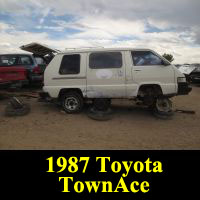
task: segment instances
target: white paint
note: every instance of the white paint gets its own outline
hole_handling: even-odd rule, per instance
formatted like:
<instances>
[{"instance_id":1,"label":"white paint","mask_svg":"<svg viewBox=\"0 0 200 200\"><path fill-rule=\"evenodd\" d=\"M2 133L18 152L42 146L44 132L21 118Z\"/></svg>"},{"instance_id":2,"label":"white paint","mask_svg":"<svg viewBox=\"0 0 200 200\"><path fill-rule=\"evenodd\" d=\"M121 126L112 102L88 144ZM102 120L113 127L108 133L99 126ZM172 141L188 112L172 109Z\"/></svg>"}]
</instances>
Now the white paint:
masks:
<instances>
[{"instance_id":1,"label":"white paint","mask_svg":"<svg viewBox=\"0 0 200 200\"><path fill-rule=\"evenodd\" d=\"M166 66L161 65L159 66L133 66L132 64L131 49L123 50L117 47L111 51L120 52L123 54L123 64L121 68L99 69L90 69L87 63L89 54L95 52L111 52L110 49L103 48L101 49L89 49L81 51L82 50L71 50L65 53L59 53L55 56L46 69L44 73L44 84L43 91L49 93L50 97L54 98L58 98L59 93L61 89L72 89L77 88L83 91L87 91L83 94L87 98L130 98L138 96L138 88L142 85L155 84L160 86L164 95L172 94L177 95L177 77L185 77L176 67L172 65ZM73 75L73 79L63 79L63 81L55 80L54 81L53 77L68 77L68 75L64 75L59 74L59 68L62 61L63 55L70 55L75 53L80 54L81 60L80 73ZM150 51L162 59L162 57L152 50L147 50ZM140 70L140 72L136 73L135 70ZM87 77L83 79L82 77ZM69 77L72 77L70 74Z\"/></svg>"},{"instance_id":2,"label":"white paint","mask_svg":"<svg viewBox=\"0 0 200 200\"><path fill-rule=\"evenodd\" d=\"M97 70L96 75L98 79L110 79L112 77L113 73L111 70L107 69L99 69L101 70Z\"/></svg>"}]
</instances>

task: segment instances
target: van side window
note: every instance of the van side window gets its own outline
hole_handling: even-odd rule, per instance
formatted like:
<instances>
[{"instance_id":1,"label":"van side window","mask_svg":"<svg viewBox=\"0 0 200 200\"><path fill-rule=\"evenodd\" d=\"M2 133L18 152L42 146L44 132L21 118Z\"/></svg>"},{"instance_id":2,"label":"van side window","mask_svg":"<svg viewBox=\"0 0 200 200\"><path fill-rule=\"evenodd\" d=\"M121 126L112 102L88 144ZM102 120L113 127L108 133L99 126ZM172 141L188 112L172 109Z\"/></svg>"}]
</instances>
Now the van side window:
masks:
<instances>
[{"instance_id":1,"label":"van side window","mask_svg":"<svg viewBox=\"0 0 200 200\"><path fill-rule=\"evenodd\" d=\"M163 65L163 63L162 59L153 53L149 51L133 51L131 52L132 56L133 62L135 66L140 66L157 65Z\"/></svg>"},{"instance_id":2,"label":"van side window","mask_svg":"<svg viewBox=\"0 0 200 200\"><path fill-rule=\"evenodd\" d=\"M63 57L59 71L60 74L79 74L80 72L80 56L79 54L75 54L73 55L64 55Z\"/></svg>"},{"instance_id":3,"label":"van side window","mask_svg":"<svg viewBox=\"0 0 200 200\"><path fill-rule=\"evenodd\" d=\"M114 68L118 68L122 67L122 54L119 52L98 52L96 53L91 53L89 57L89 67L92 69L97 69Z\"/></svg>"}]
</instances>

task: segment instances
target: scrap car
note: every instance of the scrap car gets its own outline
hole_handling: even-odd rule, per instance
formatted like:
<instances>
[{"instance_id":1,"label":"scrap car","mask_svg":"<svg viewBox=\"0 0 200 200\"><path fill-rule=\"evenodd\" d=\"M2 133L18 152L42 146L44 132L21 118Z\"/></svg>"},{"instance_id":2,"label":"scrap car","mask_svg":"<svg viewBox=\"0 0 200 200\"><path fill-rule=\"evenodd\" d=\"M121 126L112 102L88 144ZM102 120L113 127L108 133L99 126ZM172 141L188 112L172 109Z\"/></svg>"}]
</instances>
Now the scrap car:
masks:
<instances>
[{"instance_id":1,"label":"scrap car","mask_svg":"<svg viewBox=\"0 0 200 200\"><path fill-rule=\"evenodd\" d=\"M0 89L17 88L21 88L23 86L28 84L27 75L27 74L26 70L22 67L8 67L1 64L0 65Z\"/></svg>"},{"instance_id":2,"label":"scrap car","mask_svg":"<svg viewBox=\"0 0 200 200\"><path fill-rule=\"evenodd\" d=\"M18 70L18 74L19 73L25 70L26 70L26 79L30 85L43 82L43 77L44 71L49 62L51 61L54 56L54 53L56 53L59 51L50 48L45 45L44 45L37 43L29 43L31 44L24 45L20 47L20 49L29 52L29 54L27 53L1 54L0 57L0 63L2 80L3 82L3 76L5 80L6 78L6 73L11 79L11 72L13 73L12 75L14 76L14 71ZM15 73L15 77L17 77L17 73Z\"/></svg>"},{"instance_id":3,"label":"scrap car","mask_svg":"<svg viewBox=\"0 0 200 200\"><path fill-rule=\"evenodd\" d=\"M10 70L13 70L19 67L21 68L22 66L26 71L26 79L27 79L29 84L30 84L43 81L43 73L46 66L45 62L40 57L36 57L30 54L19 54L15 53L17 54L1 54L0 57L0 66L3 67L9 67ZM3 71L3 68L2 69Z\"/></svg>"},{"instance_id":4,"label":"scrap car","mask_svg":"<svg viewBox=\"0 0 200 200\"><path fill-rule=\"evenodd\" d=\"M193 66L195 66L195 68L190 74L190 76L191 82L196 83L200 83L200 65L198 64Z\"/></svg>"},{"instance_id":5,"label":"scrap car","mask_svg":"<svg viewBox=\"0 0 200 200\"><path fill-rule=\"evenodd\" d=\"M186 77L187 81L193 83L200 83L200 64L193 64L189 65L183 65L178 68L181 73L183 73Z\"/></svg>"},{"instance_id":6,"label":"scrap car","mask_svg":"<svg viewBox=\"0 0 200 200\"><path fill-rule=\"evenodd\" d=\"M66 52L58 53L53 59L46 69L44 75L44 82L43 93L40 94L42 98L50 100L50 99L59 101L64 109L67 113L73 113L80 112L86 99L92 100L94 105L99 109L102 109L102 105L109 105L112 99L132 99L141 101L161 114L171 113L172 109L172 104L169 98L178 95L187 95L192 89L187 82L184 74L183 74L174 66L164 58L155 52L149 49L144 49L118 48L112 49L100 48L92 49L83 49L67 50Z\"/></svg>"}]
</instances>

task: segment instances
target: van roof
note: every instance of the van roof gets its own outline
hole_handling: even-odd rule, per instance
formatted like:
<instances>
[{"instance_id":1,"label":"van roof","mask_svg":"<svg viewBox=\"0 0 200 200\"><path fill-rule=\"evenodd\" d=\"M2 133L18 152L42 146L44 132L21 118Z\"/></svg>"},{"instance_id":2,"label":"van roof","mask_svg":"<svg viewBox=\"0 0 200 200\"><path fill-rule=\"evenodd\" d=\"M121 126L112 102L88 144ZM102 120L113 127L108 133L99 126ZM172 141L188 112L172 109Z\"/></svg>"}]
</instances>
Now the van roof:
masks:
<instances>
[{"instance_id":1,"label":"van roof","mask_svg":"<svg viewBox=\"0 0 200 200\"><path fill-rule=\"evenodd\" d=\"M144 50L149 51L152 49L144 49L128 48L95 48L97 47L93 48L92 47L90 48L82 48L66 49L66 50L59 53L60 54L73 53L77 53L92 52L98 52L113 51L130 51L128 50L135 51L146 51Z\"/></svg>"}]
</instances>

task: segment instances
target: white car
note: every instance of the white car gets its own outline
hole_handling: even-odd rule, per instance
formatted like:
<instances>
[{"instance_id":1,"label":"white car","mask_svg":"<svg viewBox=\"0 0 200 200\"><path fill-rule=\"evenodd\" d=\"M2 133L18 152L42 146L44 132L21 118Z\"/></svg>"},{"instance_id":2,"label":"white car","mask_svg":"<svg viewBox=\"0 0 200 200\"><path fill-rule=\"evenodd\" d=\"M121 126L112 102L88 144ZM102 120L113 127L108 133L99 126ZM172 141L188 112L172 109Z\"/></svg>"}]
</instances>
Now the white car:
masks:
<instances>
[{"instance_id":1,"label":"white car","mask_svg":"<svg viewBox=\"0 0 200 200\"><path fill-rule=\"evenodd\" d=\"M191 90L186 81L185 75L182 74L176 67L171 64L164 58L153 51L148 49L117 48L113 49L107 48L90 48L86 49L81 49L69 50L65 52L59 53L55 56L46 69L44 75L44 83L43 92L41 96L50 100L55 99L61 102L64 110L68 113L75 113L80 111L86 99L91 99L97 105L102 105L106 102L110 102L111 99L124 98L142 100L147 106L155 105L155 103L160 104L160 109L169 109L170 105L167 100L172 97L178 95L187 95Z\"/></svg>"}]
</instances>

